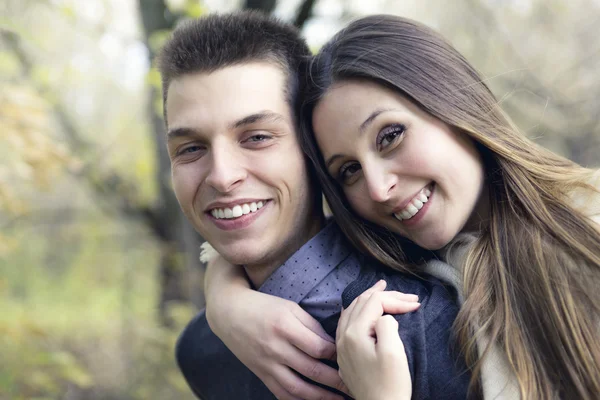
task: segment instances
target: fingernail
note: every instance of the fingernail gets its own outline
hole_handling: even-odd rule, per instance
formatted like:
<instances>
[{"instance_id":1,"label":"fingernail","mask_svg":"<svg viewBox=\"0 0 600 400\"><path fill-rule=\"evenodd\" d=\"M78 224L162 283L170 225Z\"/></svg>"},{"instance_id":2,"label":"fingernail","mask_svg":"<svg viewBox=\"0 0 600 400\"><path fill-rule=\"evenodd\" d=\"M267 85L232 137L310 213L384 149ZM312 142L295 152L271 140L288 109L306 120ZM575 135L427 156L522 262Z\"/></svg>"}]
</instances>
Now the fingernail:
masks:
<instances>
[{"instance_id":1,"label":"fingernail","mask_svg":"<svg viewBox=\"0 0 600 400\"><path fill-rule=\"evenodd\" d=\"M388 283L384 280L382 279L378 281L374 286L375 287L385 287L387 284Z\"/></svg>"},{"instance_id":2,"label":"fingernail","mask_svg":"<svg viewBox=\"0 0 600 400\"><path fill-rule=\"evenodd\" d=\"M398 293L394 296L398 299L402 301L414 302L419 301L419 296L414 294L413 294Z\"/></svg>"}]
</instances>

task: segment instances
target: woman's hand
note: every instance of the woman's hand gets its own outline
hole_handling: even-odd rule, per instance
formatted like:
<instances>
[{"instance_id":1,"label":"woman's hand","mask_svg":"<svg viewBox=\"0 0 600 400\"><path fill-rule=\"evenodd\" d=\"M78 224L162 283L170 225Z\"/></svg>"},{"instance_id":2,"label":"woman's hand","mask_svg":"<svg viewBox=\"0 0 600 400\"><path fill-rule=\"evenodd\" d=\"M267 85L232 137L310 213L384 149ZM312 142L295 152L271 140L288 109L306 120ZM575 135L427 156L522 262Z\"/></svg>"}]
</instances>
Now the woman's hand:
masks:
<instances>
[{"instance_id":1,"label":"woman's hand","mask_svg":"<svg viewBox=\"0 0 600 400\"><path fill-rule=\"evenodd\" d=\"M206 316L212 330L227 346L243 364L256 374L278 399L342 399L342 397L305 381L297 375L295 371L317 382L342 391L347 391L337 371L317 359L332 359L335 354L335 345L333 340L323 329L319 323L295 303L277 297L264 294L251 289L242 269L227 262L219 256L208 263L205 285L205 291L207 302Z\"/></svg>"},{"instance_id":2,"label":"woman's hand","mask_svg":"<svg viewBox=\"0 0 600 400\"><path fill-rule=\"evenodd\" d=\"M395 314L414 311L420 306L417 296L393 292L385 292L386 281L380 281L355 299L348 308L343 311L337 328L337 358L340 368L339 373L354 397L358 400L376 399L380 400L395 399L399 400L410 399L412 394L412 384L407 360L403 344L398 333L398 323L391 314L383 316L384 312Z\"/></svg>"}]
</instances>

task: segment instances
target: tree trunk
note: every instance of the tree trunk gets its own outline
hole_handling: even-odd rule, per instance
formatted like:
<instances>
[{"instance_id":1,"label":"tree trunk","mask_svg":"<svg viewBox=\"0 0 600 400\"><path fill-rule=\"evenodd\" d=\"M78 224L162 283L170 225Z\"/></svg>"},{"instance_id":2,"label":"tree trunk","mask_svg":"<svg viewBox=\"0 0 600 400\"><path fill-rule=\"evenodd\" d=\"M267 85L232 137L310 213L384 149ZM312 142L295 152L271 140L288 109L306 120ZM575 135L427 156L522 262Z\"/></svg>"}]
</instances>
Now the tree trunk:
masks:
<instances>
[{"instance_id":1,"label":"tree trunk","mask_svg":"<svg viewBox=\"0 0 600 400\"><path fill-rule=\"evenodd\" d=\"M244 4L243 8L248 9L260 10L266 13L271 13L275 8L276 4L276 0L246 0Z\"/></svg>"},{"instance_id":2,"label":"tree trunk","mask_svg":"<svg viewBox=\"0 0 600 400\"><path fill-rule=\"evenodd\" d=\"M159 185L158 204L154 211L155 215L155 232L162 242L161 251L159 316L161 320L166 326L170 326L172 322L168 315L167 308L168 303L172 301L186 301L190 300L198 307L203 307L204 301L200 277L202 267L198 259L199 251L199 246L202 240L183 215L171 188L170 161L166 147L165 127L162 117L155 112L153 105L153 100L156 96L160 95L155 88L151 88L148 93L147 104L148 114L154 137L156 155L158 166L156 179ZM150 60L153 60L155 55L148 44L149 39L153 32L161 30L173 30L177 18L169 14L163 0L140 0L139 4L144 30L145 41L149 51ZM199 279L189 279L190 275Z\"/></svg>"}]
</instances>

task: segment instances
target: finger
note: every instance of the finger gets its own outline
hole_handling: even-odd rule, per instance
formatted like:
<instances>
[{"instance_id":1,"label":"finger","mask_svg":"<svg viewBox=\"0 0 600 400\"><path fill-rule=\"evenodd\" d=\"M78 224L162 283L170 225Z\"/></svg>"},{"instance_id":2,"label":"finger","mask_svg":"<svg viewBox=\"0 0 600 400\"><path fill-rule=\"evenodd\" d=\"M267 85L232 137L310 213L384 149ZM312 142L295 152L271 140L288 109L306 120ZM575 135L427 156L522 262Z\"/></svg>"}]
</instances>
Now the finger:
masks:
<instances>
[{"instance_id":1,"label":"finger","mask_svg":"<svg viewBox=\"0 0 600 400\"><path fill-rule=\"evenodd\" d=\"M353 399L355 398L355 397L350 390L345 384L343 381L343 372L341 367L338 371L339 376L342 381L342 384L345 390L337 389L345 393Z\"/></svg>"},{"instance_id":2,"label":"finger","mask_svg":"<svg viewBox=\"0 0 600 400\"><path fill-rule=\"evenodd\" d=\"M297 305L294 304L293 313L295 318L286 323L279 323L273 326L280 338L314 358L321 358L330 359L335 353L335 344L333 339L327 340L322 337L325 336L329 337L317 321L300 309L300 311L296 310Z\"/></svg>"},{"instance_id":3,"label":"finger","mask_svg":"<svg viewBox=\"0 0 600 400\"><path fill-rule=\"evenodd\" d=\"M301 399L292 395L284 389L282 385L280 385L274 377L269 377L264 379L260 378L269 390L274 395L276 399L281 400L301 400Z\"/></svg>"},{"instance_id":4,"label":"finger","mask_svg":"<svg viewBox=\"0 0 600 400\"><path fill-rule=\"evenodd\" d=\"M343 400L343 397L327 390L305 381L290 369L281 365L275 373L278 384L282 387L285 392L284 394L294 396L291 398L297 398L309 400L316 400L320 399L327 400Z\"/></svg>"},{"instance_id":5,"label":"finger","mask_svg":"<svg viewBox=\"0 0 600 400\"><path fill-rule=\"evenodd\" d=\"M337 359L337 346L336 344L336 348L335 350L331 356L332 357L326 358L331 361L336 361Z\"/></svg>"},{"instance_id":6,"label":"finger","mask_svg":"<svg viewBox=\"0 0 600 400\"><path fill-rule=\"evenodd\" d=\"M349 319L356 305L358 298L356 298L346 309L342 309L339 320L338 321L338 325L336 331L336 342L342 333L346 331Z\"/></svg>"},{"instance_id":7,"label":"finger","mask_svg":"<svg viewBox=\"0 0 600 400\"><path fill-rule=\"evenodd\" d=\"M334 343L334 339L324 330L321 324L308 313L299 306L297 304L295 308L294 306L292 309L293 314L297 317L300 322L311 331L323 339L332 343Z\"/></svg>"},{"instance_id":8,"label":"finger","mask_svg":"<svg viewBox=\"0 0 600 400\"><path fill-rule=\"evenodd\" d=\"M353 320L353 316L357 311L357 306L359 312L362 307L362 304L374 293L380 291L384 291L388 283L384 280L378 280L375 284L355 298L347 308L342 310L342 312L338 321L338 325L336 331L336 339L341 337L339 336L347 330L349 321Z\"/></svg>"},{"instance_id":9,"label":"finger","mask_svg":"<svg viewBox=\"0 0 600 400\"><path fill-rule=\"evenodd\" d=\"M376 321L375 329L377 337L377 351L387 351L385 352L394 351L401 355L404 360L406 356L403 343L398 332L398 323L394 317L390 315L385 315Z\"/></svg>"},{"instance_id":10,"label":"finger","mask_svg":"<svg viewBox=\"0 0 600 400\"><path fill-rule=\"evenodd\" d=\"M414 302L409 302L398 300L396 294L392 292L378 292L380 293L375 293L370 297L362 308L360 314L357 314L353 326L362 334L371 334L375 333L375 324L383 314L385 309L393 309L396 313L400 313L413 311L420 307L420 303Z\"/></svg>"},{"instance_id":11,"label":"finger","mask_svg":"<svg viewBox=\"0 0 600 400\"><path fill-rule=\"evenodd\" d=\"M314 381L343 392L347 393L347 389L339 375L338 370L335 369L319 361L309 357L302 353L298 352L293 358L293 361L289 363L290 367L302 375Z\"/></svg>"},{"instance_id":12,"label":"finger","mask_svg":"<svg viewBox=\"0 0 600 400\"><path fill-rule=\"evenodd\" d=\"M387 283L385 280L381 279L375 283L371 288L367 289L364 293L373 293L376 291L383 291L387 287Z\"/></svg>"},{"instance_id":13,"label":"finger","mask_svg":"<svg viewBox=\"0 0 600 400\"><path fill-rule=\"evenodd\" d=\"M406 294L398 292L383 292L377 295L380 299L383 312L390 314L401 314L414 311L420 307L420 303L418 301L418 295Z\"/></svg>"},{"instance_id":14,"label":"finger","mask_svg":"<svg viewBox=\"0 0 600 400\"><path fill-rule=\"evenodd\" d=\"M362 309L371 296L376 293L383 292L387 284L385 280L380 280L375 283L372 287L366 290L362 293L356 298L353 300L354 306L348 317L348 321L351 321L356 318L356 315L360 314Z\"/></svg>"},{"instance_id":15,"label":"finger","mask_svg":"<svg viewBox=\"0 0 600 400\"><path fill-rule=\"evenodd\" d=\"M414 294L409 294L396 291L388 291L385 293L389 293L399 300L411 302L417 302L420 300L419 299L418 295Z\"/></svg>"},{"instance_id":16,"label":"finger","mask_svg":"<svg viewBox=\"0 0 600 400\"><path fill-rule=\"evenodd\" d=\"M354 312L352 316L353 318L347 324L347 330L351 330L360 337L367 336L373 336L375 323L383 314L383 308L381 304L381 300L380 294L373 294L364 302L364 306L361 307L360 312Z\"/></svg>"}]
</instances>

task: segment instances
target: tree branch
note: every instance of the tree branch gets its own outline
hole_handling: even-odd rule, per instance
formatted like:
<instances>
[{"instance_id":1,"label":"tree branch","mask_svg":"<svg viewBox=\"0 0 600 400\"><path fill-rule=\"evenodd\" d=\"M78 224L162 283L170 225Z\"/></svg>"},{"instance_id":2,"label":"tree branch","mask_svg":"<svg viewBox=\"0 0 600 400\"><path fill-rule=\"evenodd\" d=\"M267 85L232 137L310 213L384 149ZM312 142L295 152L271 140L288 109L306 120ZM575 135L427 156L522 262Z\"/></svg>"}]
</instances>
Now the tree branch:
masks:
<instances>
[{"instance_id":1,"label":"tree branch","mask_svg":"<svg viewBox=\"0 0 600 400\"><path fill-rule=\"evenodd\" d=\"M112 213L116 210L125 215L142 220L152 229L157 236L161 237L161 232L156 230L156 213L148 207L135 204L134 200L137 192L137 187L134 183L126 181L116 173L112 171L99 177L95 175L91 164L88 164L78 172L72 174L76 177L83 177L100 199L109 200L99 203L102 210L108 214ZM81 154L88 154L93 151L93 145L82 137L71 118L60 102L53 102L52 111L67 139L69 146L74 153ZM2 30L0 36L17 58L21 66L23 78L27 79L33 68L33 63L21 45L19 36L13 32ZM39 84L35 89L39 92L46 92L50 89Z\"/></svg>"},{"instance_id":2,"label":"tree branch","mask_svg":"<svg viewBox=\"0 0 600 400\"><path fill-rule=\"evenodd\" d=\"M316 2L315 0L304 0L300 7L297 15L295 19L294 24L298 29L302 29L307 20L311 17L314 6Z\"/></svg>"},{"instance_id":3,"label":"tree branch","mask_svg":"<svg viewBox=\"0 0 600 400\"><path fill-rule=\"evenodd\" d=\"M269 14L275 9L276 4L276 0L246 0L244 4L243 8L246 9L258 10L263 12Z\"/></svg>"}]
</instances>

